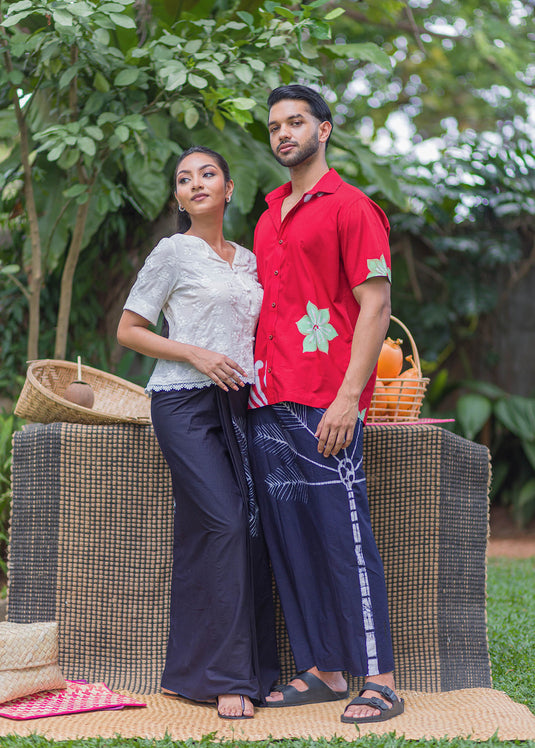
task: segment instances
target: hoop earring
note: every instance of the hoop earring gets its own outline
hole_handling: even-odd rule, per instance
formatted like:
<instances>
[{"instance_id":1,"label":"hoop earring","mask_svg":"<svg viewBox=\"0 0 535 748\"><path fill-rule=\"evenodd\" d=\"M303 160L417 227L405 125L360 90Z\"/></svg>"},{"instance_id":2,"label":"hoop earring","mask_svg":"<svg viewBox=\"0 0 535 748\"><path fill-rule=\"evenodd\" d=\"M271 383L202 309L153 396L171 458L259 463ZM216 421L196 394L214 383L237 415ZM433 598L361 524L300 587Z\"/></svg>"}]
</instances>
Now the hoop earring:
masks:
<instances>
[{"instance_id":1,"label":"hoop earring","mask_svg":"<svg viewBox=\"0 0 535 748\"><path fill-rule=\"evenodd\" d=\"M181 212L185 212L185 208L180 205L179 204L178 209Z\"/></svg>"},{"instance_id":2,"label":"hoop earring","mask_svg":"<svg viewBox=\"0 0 535 748\"><path fill-rule=\"evenodd\" d=\"M226 198L226 202L227 204L231 202L231 197L232 197L231 195Z\"/></svg>"}]
</instances>

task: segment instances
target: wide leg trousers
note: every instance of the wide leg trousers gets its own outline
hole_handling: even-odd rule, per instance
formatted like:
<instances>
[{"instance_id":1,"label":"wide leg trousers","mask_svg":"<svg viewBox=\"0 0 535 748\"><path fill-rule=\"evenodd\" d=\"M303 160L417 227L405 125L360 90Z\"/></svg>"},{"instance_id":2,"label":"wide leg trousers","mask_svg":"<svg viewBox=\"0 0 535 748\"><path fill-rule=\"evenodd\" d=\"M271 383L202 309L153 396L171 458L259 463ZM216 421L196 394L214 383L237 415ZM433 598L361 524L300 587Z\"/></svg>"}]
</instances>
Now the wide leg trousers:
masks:
<instances>
[{"instance_id":1,"label":"wide leg trousers","mask_svg":"<svg viewBox=\"0 0 535 748\"><path fill-rule=\"evenodd\" d=\"M205 388L152 393L152 420L159 444L171 472L174 501L174 539L170 610L170 626L166 661L162 679L162 687L194 700L209 701L222 694L242 694L261 701L278 677L270 572L254 497L248 487L241 453L239 419L244 423L247 392L225 393L214 385Z\"/></svg>"},{"instance_id":2,"label":"wide leg trousers","mask_svg":"<svg viewBox=\"0 0 535 748\"><path fill-rule=\"evenodd\" d=\"M249 410L249 446L262 523L297 669L301 672L315 666L324 671L345 670L356 676L375 675L392 671L394 667L384 572L371 525L362 460L362 422L358 420L353 443L337 455L326 458L318 453L315 432L324 410L287 402Z\"/></svg>"}]
</instances>

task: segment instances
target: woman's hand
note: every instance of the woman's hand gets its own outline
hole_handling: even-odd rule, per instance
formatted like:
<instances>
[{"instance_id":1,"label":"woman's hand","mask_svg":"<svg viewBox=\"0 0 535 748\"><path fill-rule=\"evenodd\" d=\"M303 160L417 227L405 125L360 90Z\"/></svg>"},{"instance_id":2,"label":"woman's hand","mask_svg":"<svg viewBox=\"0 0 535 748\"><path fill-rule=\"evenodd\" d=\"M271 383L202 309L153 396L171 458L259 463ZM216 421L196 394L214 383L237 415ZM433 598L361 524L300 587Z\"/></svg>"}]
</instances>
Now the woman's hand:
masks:
<instances>
[{"instance_id":1,"label":"woman's hand","mask_svg":"<svg viewBox=\"0 0 535 748\"><path fill-rule=\"evenodd\" d=\"M210 377L219 387L225 391L230 387L236 391L245 385L240 376L246 376L246 372L235 362L225 355L206 349L198 348L194 348L190 355L190 362L202 373Z\"/></svg>"}]
</instances>

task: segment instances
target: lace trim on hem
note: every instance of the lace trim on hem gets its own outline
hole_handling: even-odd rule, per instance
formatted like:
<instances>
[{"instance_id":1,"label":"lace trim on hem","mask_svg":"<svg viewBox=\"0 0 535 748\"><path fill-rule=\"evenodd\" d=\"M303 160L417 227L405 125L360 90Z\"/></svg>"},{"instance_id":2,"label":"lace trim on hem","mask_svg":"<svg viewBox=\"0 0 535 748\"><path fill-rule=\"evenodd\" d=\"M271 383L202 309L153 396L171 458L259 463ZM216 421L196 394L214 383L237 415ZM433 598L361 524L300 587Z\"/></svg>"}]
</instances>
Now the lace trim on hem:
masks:
<instances>
[{"instance_id":1,"label":"lace trim on hem","mask_svg":"<svg viewBox=\"0 0 535 748\"><path fill-rule=\"evenodd\" d=\"M212 386L216 386L214 381L210 380L211 381L190 382L180 383L180 382L167 385L160 385L156 384L151 386L150 389L146 386L145 391L149 396L152 392L163 391L170 392L168 391L187 389L187 390ZM243 380L247 384L253 384L253 381Z\"/></svg>"}]
</instances>

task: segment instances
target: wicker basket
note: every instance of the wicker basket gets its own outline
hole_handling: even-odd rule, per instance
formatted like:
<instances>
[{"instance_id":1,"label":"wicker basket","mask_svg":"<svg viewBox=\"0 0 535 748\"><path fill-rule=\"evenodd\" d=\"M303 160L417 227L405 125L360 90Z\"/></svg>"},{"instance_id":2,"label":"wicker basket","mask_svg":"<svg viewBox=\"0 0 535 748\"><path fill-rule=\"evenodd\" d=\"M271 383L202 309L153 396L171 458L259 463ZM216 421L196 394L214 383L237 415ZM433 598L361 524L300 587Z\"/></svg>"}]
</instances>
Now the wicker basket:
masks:
<instances>
[{"instance_id":1,"label":"wicker basket","mask_svg":"<svg viewBox=\"0 0 535 748\"><path fill-rule=\"evenodd\" d=\"M78 379L77 365L69 361L44 359L29 362L26 379L15 408L15 414L29 421L42 423L63 422L94 424L107 424L123 422L150 423L150 399L141 387L118 377L88 366L82 366L82 379L92 386L94 394L94 404L91 409L70 402L62 396L69 384Z\"/></svg>"},{"instance_id":2,"label":"wicker basket","mask_svg":"<svg viewBox=\"0 0 535 748\"><path fill-rule=\"evenodd\" d=\"M417 421L429 379L422 376L420 361L415 342L409 330L398 318L391 316L391 320L399 325L403 330L411 343L413 360L418 373L418 378L409 378L405 379L393 378L389 379L385 378L381 380L386 389L386 393L375 387L368 413L368 422L381 423L396 423Z\"/></svg>"}]
</instances>

